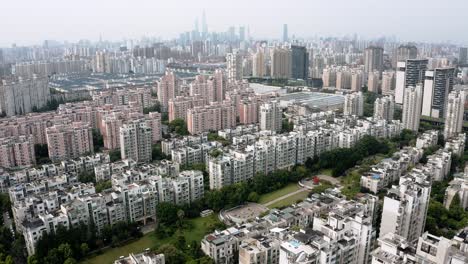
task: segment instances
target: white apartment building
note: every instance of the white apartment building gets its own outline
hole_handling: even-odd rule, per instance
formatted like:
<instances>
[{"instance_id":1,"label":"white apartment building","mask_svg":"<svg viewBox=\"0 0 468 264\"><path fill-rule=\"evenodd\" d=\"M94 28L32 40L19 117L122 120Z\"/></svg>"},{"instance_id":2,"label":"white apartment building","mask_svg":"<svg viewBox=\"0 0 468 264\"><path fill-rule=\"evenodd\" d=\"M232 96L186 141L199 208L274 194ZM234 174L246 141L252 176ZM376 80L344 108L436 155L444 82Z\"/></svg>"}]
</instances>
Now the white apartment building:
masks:
<instances>
[{"instance_id":1,"label":"white apartment building","mask_svg":"<svg viewBox=\"0 0 468 264\"><path fill-rule=\"evenodd\" d=\"M132 122L122 125L120 129L120 135L121 155L122 159L132 159L138 162L148 162L152 160L152 129L147 124L144 120L137 120Z\"/></svg>"},{"instance_id":2,"label":"white apartment building","mask_svg":"<svg viewBox=\"0 0 468 264\"><path fill-rule=\"evenodd\" d=\"M269 103L265 103L260 106L260 129L263 130L268 130L277 132L281 131L282 123L282 110L278 102L273 101Z\"/></svg>"},{"instance_id":3,"label":"white apartment building","mask_svg":"<svg viewBox=\"0 0 468 264\"><path fill-rule=\"evenodd\" d=\"M388 96L381 98L377 98L375 102L374 103L374 118L379 119L383 119L389 121L393 120L394 114L395 105L394 101L393 96Z\"/></svg>"},{"instance_id":4,"label":"white apartment building","mask_svg":"<svg viewBox=\"0 0 468 264\"><path fill-rule=\"evenodd\" d=\"M362 116L363 114L363 109L364 105L363 96L362 92L356 92L358 93L353 93L345 95L344 106L343 114L346 115L351 115Z\"/></svg>"},{"instance_id":5,"label":"white apartment building","mask_svg":"<svg viewBox=\"0 0 468 264\"><path fill-rule=\"evenodd\" d=\"M465 96L465 92L462 90L454 90L448 95L447 106L445 112L444 135L444 139L448 139L454 136L458 135L458 133L462 132L463 121L465 102L466 97Z\"/></svg>"},{"instance_id":6,"label":"white apartment building","mask_svg":"<svg viewBox=\"0 0 468 264\"><path fill-rule=\"evenodd\" d=\"M396 234L406 239L411 245L415 245L418 239L422 234L424 229L430 197L431 183L426 179L427 177L418 173L412 173L400 178L400 184L390 189L384 199L382 214L382 219L380 229L380 239L390 233Z\"/></svg>"},{"instance_id":7,"label":"white apartment building","mask_svg":"<svg viewBox=\"0 0 468 264\"><path fill-rule=\"evenodd\" d=\"M418 85L415 87L408 87L404 89L404 96L403 105L402 120L404 128L417 132L419 128L420 120L421 116L422 98L422 85Z\"/></svg>"}]
</instances>

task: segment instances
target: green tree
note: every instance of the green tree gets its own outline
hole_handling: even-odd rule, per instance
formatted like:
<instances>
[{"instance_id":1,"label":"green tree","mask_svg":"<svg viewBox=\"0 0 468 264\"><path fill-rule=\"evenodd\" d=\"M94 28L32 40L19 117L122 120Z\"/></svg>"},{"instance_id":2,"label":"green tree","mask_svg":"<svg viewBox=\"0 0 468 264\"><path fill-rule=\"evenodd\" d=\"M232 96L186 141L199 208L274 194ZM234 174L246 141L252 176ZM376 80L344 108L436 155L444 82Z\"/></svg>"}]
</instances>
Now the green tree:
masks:
<instances>
[{"instance_id":1,"label":"green tree","mask_svg":"<svg viewBox=\"0 0 468 264\"><path fill-rule=\"evenodd\" d=\"M157 205L156 210L158 217L158 223L160 224L169 225L167 226L174 224L174 219L178 219L178 209L176 205L166 202L162 202Z\"/></svg>"},{"instance_id":2,"label":"green tree","mask_svg":"<svg viewBox=\"0 0 468 264\"><path fill-rule=\"evenodd\" d=\"M282 122L281 133L285 133L293 131L294 127L294 123L293 122L289 122L287 119L283 119Z\"/></svg>"},{"instance_id":3,"label":"green tree","mask_svg":"<svg viewBox=\"0 0 468 264\"><path fill-rule=\"evenodd\" d=\"M110 189L112 186L112 182L109 180L105 181L101 181L97 183L95 187L96 191L96 193L99 193L103 191L103 190Z\"/></svg>"},{"instance_id":4,"label":"green tree","mask_svg":"<svg viewBox=\"0 0 468 264\"><path fill-rule=\"evenodd\" d=\"M161 112L161 107L159 102L157 101L155 104L149 107L143 108L143 113L145 114L149 114L151 112Z\"/></svg>"},{"instance_id":5,"label":"green tree","mask_svg":"<svg viewBox=\"0 0 468 264\"><path fill-rule=\"evenodd\" d=\"M94 152L99 152L104 146L104 142L103 137L99 130L98 129L94 129L92 130L92 134L93 144Z\"/></svg>"},{"instance_id":6,"label":"green tree","mask_svg":"<svg viewBox=\"0 0 468 264\"><path fill-rule=\"evenodd\" d=\"M169 123L169 127L171 131L176 133L177 134L182 136L187 135L189 134L185 120L178 118L176 119L175 119Z\"/></svg>"},{"instance_id":7,"label":"green tree","mask_svg":"<svg viewBox=\"0 0 468 264\"><path fill-rule=\"evenodd\" d=\"M182 252L172 245L170 244L165 244L158 248L158 253L164 254L166 263L177 264L181 264L185 263L185 258Z\"/></svg>"},{"instance_id":8,"label":"green tree","mask_svg":"<svg viewBox=\"0 0 468 264\"><path fill-rule=\"evenodd\" d=\"M254 192L250 192L248 197L248 201L253 202L258 202L260 198L261 197L257 194L259 193Z\"/></svg>"},{"instance_id":9,"label":"green tree","mask_svg":"<svg viewBox=\"0 0 468 264\"><path fill-rule=\"evenodd\" d=\"M162 148L160 143L152 145L152 159L153 161L158 160L162 160L167 158L166 153L165 155L162 151Z\"/></svg>"},{"instance_id":10,"label":"green tree","mask_svg":"<svg viewBox=\"0 0 468 264\"><path fill-rule=\"evenodd\" d=\"M121 160L121 151L118 149L113 150L109 151L110 161L113 162L120 160Z\"/></svg>"},{"instance_id":11,"label":"green tree","mask_svg":"<svg viewBox=\"0 0 468 264\"><path fill-rule=\"evenodd\" d=\"M28 257L27 260L27 264L39 264L39 261L37 257L35 256L37 255L32 255Z\"/></svg>"},{"instance_id":12,"label":"green tree","mask_svg":"<svg viewBox=\"0 0 468 264\"><path fill-rule=\"evenodd\" d=\"M87 255L89 251L89 247L87 243L82 243L80 246L80 250L82 255L85 256Z\"/></svg>"},{"instance_id":13,"label":"green tree","mask_svg":"<svg viewBox=\"0 0 468 264\"><path fill-rule=\"evenodd\" d=\"M73 252L70 245L68 243L64 243L59 246L58 249L61 253L63 255L63 259L67 259L72 257L73 256Z\"/></svg>"},{"instance_id":14,"label":"green tree","mask_svg":"<svg viewBox=\"0 0 468 264\"><path fill-rule=\"evenodd\" d=\"M67 258L64 263L65 264L77 264L77 261L73 258Z\"/></svg>"}]
</instances>

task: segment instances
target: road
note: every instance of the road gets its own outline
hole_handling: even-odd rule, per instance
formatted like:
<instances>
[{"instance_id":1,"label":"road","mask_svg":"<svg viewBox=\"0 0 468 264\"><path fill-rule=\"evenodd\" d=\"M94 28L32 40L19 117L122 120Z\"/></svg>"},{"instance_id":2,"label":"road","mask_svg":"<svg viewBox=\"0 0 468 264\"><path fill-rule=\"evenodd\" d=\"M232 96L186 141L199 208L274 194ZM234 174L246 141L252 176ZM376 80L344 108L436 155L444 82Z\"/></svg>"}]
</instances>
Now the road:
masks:
<instances>
[{"instance_id":1,"label":"road","mask_svg":"<svg viewBox=\"0 0 468 264\"><path fill-rule=\"evenodd\" d=\"M302 188L295 191L282 196L269 202L263 204L263 205L268 207L270 205L287 198L294 195L298 194L302 192L309 192L309 190L305 188Z\"/></svg>"}]
</instances>

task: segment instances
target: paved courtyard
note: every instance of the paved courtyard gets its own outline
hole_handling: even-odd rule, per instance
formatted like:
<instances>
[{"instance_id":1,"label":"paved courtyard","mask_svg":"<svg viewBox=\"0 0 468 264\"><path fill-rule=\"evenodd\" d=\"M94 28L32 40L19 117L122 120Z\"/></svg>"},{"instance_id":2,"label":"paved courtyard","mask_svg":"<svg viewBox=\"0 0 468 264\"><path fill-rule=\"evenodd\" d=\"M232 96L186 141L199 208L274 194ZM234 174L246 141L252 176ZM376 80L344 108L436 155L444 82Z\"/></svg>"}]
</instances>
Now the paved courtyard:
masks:
<instances>
[{"instance_id":1,"label":"paved courtyard","mask_svg":"<svg viewBox=\"0 0 468 264\"><path fill-rule=\"evenodd\" d=\"M253 219L259 216L263 213L269 210L268 209L267 207L263 205L255 203L250 203L230 209L223 212L223 216L229 220L235 223L244 223L248 221L249 219Z\"/></svg>"}]
</instances>

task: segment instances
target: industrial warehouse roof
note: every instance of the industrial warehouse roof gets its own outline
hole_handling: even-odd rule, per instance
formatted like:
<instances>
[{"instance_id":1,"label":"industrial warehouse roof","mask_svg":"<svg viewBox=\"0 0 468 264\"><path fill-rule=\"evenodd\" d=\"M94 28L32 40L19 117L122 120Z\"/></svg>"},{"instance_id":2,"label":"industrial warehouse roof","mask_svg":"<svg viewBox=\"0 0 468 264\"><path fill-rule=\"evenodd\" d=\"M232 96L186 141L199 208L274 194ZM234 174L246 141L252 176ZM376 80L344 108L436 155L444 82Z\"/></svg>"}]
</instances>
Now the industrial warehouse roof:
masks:
<instances>
[{"instance_id":1,"label":"industrial warehouse roof","mask_svg":"<svg viewBox=\"0 0 468 264\"><path fill-rule=\"evenodd\" d=\"M337 94L322 93L316 92L295 92L297 93L292 93L281 95L279 99L281 106L286 107L292 104L298 104L305 105L311 108L315 108L324 109L340 107L344 104L344 96Z\"/></svg>"}]
</instances>

